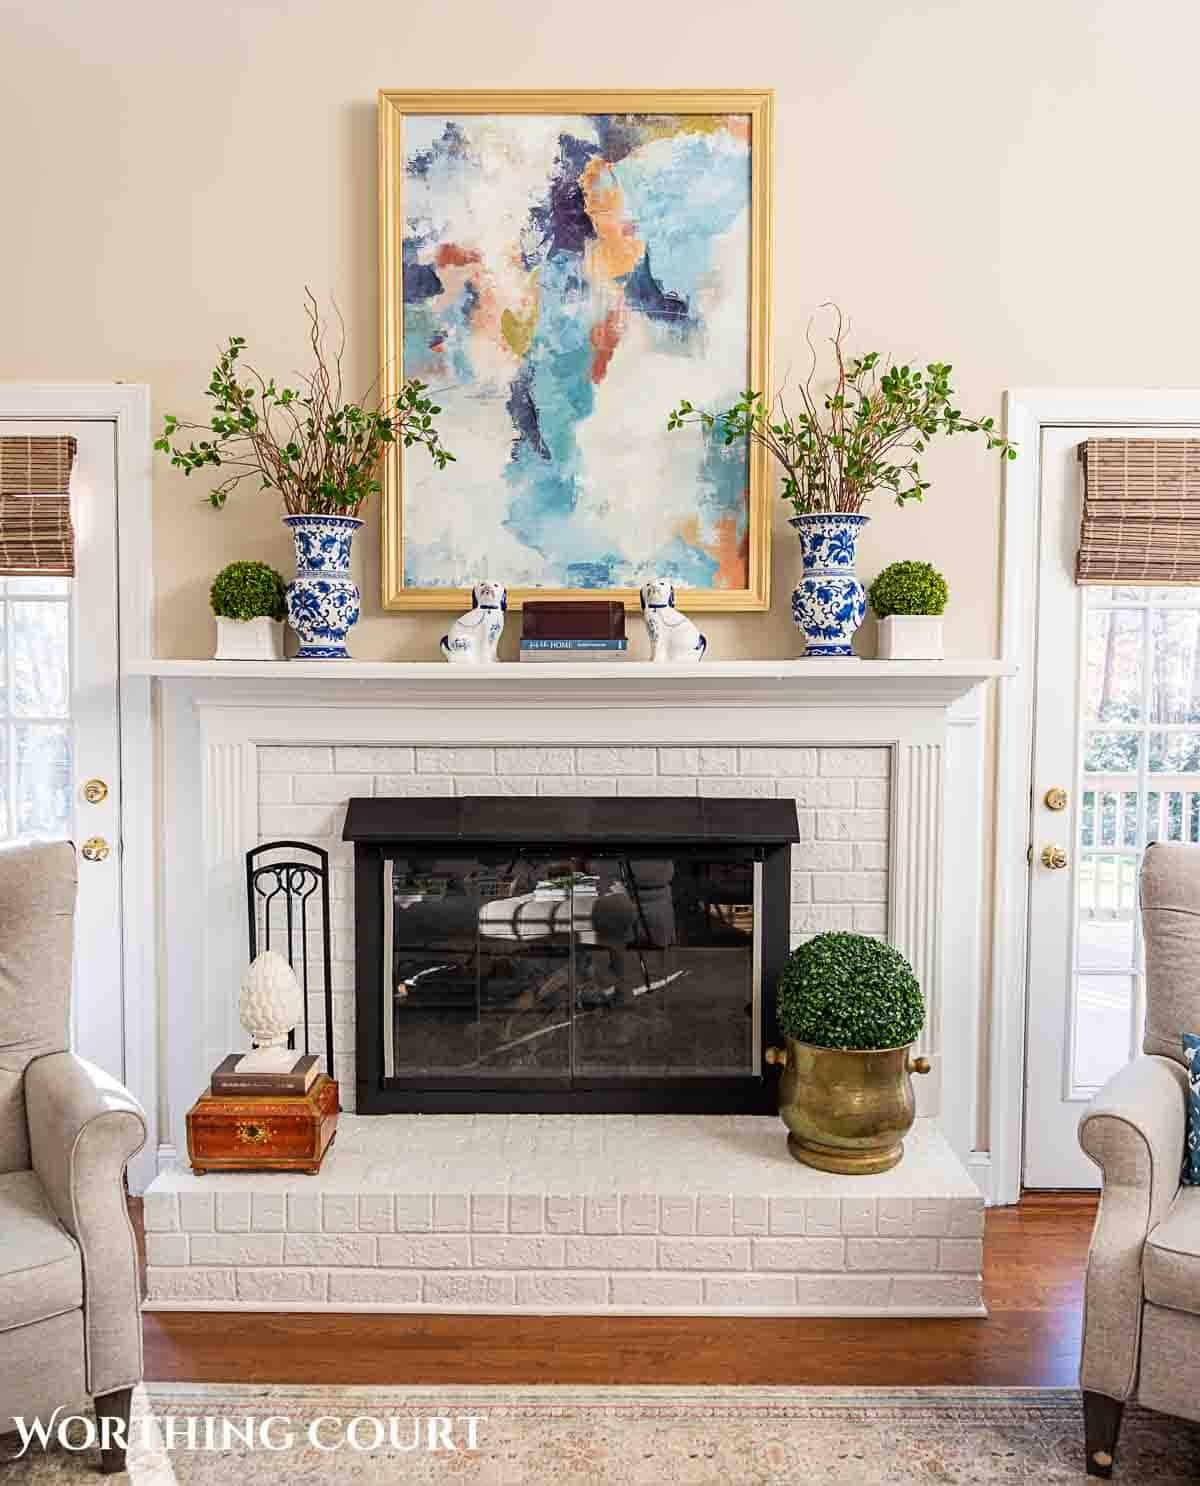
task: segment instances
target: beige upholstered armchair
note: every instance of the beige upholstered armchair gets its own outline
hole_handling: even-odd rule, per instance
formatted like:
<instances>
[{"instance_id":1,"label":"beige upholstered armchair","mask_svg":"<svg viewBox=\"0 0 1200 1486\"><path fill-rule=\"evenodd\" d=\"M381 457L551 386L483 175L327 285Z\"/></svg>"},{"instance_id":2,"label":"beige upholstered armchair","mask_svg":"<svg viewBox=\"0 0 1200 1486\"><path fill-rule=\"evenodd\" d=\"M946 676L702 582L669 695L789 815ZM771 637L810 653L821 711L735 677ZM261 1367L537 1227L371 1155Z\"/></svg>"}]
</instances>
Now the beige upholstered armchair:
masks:
<instances>
[{"instance_id":1,"label":"beige upholstered armchair","mask_svg":"<svg viewBox=\"0 0 1200 1486\"><path fill-rule=\"evenodd\" d=\"M1081 1365L1089 1475L1111 1476L1123 1405L1134 1398L1149 1408L1200 1421L1200 1187L1180 1186L1186 1141L1188 1080L1181 1046L1184 1032L1200 1032L1200 847L1162 843L1146 850L1140 890L1145 946L1147 1010L1144 1053L1114 1076L1086 1110L1080 1122L1079 1143L1103 1173L1102 1198L1088 1258Z\"/></svg>"},{"instance_id":2,"label":"beige upholstered armchair","mask_svg":"<svg viewBox=\"0 0 1200 1486\"><path fill-rule=\"evenodd\" d=\"M145 1141L145 1117L135 1100L116 1082L67 1050L76 876L74 849L66 842L0 849L0 1435L16 1428L16 1419L49 1418L57 1407L70 1414L93 1395L102 1445L106 1429L112 1445L103 1451L104 1470L119 1470L125 1462L120 1433L107 1421L128 1419L130 1395L142 1372L139 1275L134 1237L126 1210L123 1170Z\"/></svg>"}]
</instances>

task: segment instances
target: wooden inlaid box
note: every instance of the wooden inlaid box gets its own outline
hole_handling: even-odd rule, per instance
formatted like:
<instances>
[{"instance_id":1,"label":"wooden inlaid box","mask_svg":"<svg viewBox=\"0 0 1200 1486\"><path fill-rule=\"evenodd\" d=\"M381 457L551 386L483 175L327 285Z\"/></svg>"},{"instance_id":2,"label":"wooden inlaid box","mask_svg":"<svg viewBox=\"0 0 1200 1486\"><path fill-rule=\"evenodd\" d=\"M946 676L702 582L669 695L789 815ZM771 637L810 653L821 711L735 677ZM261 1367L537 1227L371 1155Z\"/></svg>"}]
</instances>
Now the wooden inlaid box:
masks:
<instances>
[{"instance_id":1,"label":"wooden inlaid box","mask_svg":"<svg viewBox=\"0 0 1200 1486\"><path fill-rule=\"evenodd\" d=\"M339 1105L337 1082L322 1074L305 1094L291 1096L249 1097L202 1095L186 1116L188 1154L194 1173L202 1175L210 1171L264 1170L296 1170L315 1175L335 1135Z\"/></svg>"}]
</instances>

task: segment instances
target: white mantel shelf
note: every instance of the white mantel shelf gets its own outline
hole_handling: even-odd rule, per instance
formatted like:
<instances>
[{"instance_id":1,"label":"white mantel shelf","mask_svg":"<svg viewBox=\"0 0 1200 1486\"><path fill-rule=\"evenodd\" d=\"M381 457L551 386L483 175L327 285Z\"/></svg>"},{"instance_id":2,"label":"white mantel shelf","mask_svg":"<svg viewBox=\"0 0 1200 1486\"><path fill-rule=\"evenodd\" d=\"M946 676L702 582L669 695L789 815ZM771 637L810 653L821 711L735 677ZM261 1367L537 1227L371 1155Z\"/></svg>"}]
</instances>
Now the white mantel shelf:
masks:
<instances>
[{"instance_id":1,"label":"white mantel shelf","mask_svg":"<svg viewBox=\"0 0 1200 1486\"><path fill-rule=\"evenodd\" d=\"M658 701L773 706L820 706L946 707L985 682L1015 674L1015 665L992 659L948 659L940 661L885 661L852 659L718 661L686 666L663 666L648 662L523 664L514 662L485 666L451 666L443 662L329 661L241 662L184 659L136 661L127 666L127 674L194 683L220 683L220 691L241 691L240 683L253 683L245 692L246 702L278 701L318 689L324 694L368 694L389 700L471 705L484 701L500 705L523 705L535 699L609 706L616 704L648 705Z\"/></svg>"}]
</instances>

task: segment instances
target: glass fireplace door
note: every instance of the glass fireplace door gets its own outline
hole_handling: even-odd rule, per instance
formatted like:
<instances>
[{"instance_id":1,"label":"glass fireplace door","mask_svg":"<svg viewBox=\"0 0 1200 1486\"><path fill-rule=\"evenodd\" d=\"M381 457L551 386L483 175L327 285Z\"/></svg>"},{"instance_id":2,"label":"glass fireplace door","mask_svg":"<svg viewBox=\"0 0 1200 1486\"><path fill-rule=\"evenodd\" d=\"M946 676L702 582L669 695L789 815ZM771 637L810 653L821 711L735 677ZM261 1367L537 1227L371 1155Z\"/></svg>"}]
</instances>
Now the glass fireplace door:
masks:
<instances>
[{"instance_id":1,"label":"glass fireplace door","mask_svg":"<svg viewBox=\"0 0 1200 1486\"><path fill-rule=\"evenodd\" d=\"M587 855L566 849L504 858L389 858L384 871L384 1077L447 1087L599 1088L689 1078L745 1078L760 1067L761 864L746 857L680 855Z\"/></svg>"}]
</instances>

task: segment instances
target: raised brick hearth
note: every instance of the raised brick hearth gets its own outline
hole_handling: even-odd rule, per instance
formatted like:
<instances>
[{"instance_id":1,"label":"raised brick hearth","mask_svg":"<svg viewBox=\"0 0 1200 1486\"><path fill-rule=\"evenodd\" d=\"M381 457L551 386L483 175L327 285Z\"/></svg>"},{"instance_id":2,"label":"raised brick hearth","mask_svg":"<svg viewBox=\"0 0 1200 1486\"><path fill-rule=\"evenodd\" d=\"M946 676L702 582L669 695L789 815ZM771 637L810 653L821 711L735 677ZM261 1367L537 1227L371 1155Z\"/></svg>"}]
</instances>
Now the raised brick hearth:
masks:
<instances>
[{"instance_id":1,"label":"raised brick hearth","mask_svg":"<svg viewBox=\"0 0 1200 1486\"><path fill-rule=\"evenodd\" d=\"M151 1306L328 1309L979 1315L983 1200L965 1169L978 1123L972 1084L978 1060L981 710L967 695L994 664L716 662L700 668L365 665L213 668L212 663L162 663L164 743L163 894L165 1084L146 1206ZM885 936L911 959L926 993L929 1017L918 1048L934 1069L916 1088L921 1114L900 1167L874 1178L842 1178L803 1168L789 1158L780 1121L770 1116L550 1115L355 1115L353 848L340 838L350 798L477 795L693 796L794 799L801 838L792 855L790 942L835 928ZM344 1108L337 1139L318 1177L243 1173L194 1176L185 1163L183 1118L214 1066L245 1041L236 1019L236 989L246 966L245 851L282 836L327 846L333 871L332 997L335 1062ZM314 1047L323 1047L323 988L311 985Z\"/></svg>"},{"instance_id":2,"label":"raised brick hearth","mask_svg":"<svg viewBox=\"0 0 1200 1486\"><path fill-rule=\"evenodd\" d=\"M788 1156L782 1124L764 1116L412 1116L345 1117L320 1175L165 1173L145 1200L150 1308L354 1310L953 1315L981 1315L983 1201L931 1120L917 1121L901 1166L875 1177L843 1178L801 1167Z\"/></svg>"}]
</instances>

